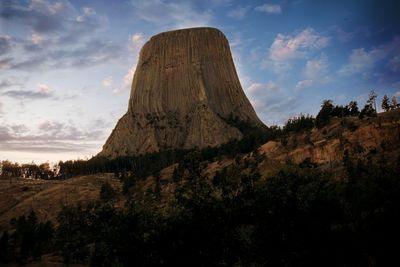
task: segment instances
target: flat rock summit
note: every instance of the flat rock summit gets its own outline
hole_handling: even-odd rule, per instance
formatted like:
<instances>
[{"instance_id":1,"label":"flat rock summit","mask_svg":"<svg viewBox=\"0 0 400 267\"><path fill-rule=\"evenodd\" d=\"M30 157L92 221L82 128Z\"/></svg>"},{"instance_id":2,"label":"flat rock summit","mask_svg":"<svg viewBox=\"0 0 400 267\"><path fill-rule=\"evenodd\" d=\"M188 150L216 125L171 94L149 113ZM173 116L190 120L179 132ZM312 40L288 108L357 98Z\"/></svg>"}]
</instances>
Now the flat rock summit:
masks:
<instances>
[{"instance_id":1,"label":"flat rock summit","mask_svg":"<svg viewBox=\"0 0 400 267\"><path fill-rule=\"evenodd\" d=\"M128 110L126 114L120 119L103 147L98 156L113 157L135 155L169 149L179 149L212 147L222 144L234 139L241 139L244 135L232 122L232 117L256 127L264 127L243 91L238 78L232 58L228 41L222 32L213 28L192 28L161 33L152 37L142 48L132 84Z\"/></svg>"}]
</instances>

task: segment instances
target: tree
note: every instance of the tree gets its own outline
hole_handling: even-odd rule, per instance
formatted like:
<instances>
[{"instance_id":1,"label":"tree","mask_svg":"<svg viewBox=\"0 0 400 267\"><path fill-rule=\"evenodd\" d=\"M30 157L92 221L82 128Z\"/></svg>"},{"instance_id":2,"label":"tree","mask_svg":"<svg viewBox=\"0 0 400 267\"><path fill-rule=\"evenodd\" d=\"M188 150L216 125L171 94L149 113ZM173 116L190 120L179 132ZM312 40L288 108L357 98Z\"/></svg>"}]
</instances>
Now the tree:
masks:
<instances>
[{"instance_id":1,"label":"tree","mask_svg":"<svg viewBox=\"0 0 400 267\"><path fill-rule=\"evenodd\" d=\"M100 192L100 200L104 202L109 202L115 199L115 198L117 194L113 187L107 182L103 184L102 184Z\"/></svg>"},{"instance_id":2,"label":"tree","mask_svg":"<svg viewBox=\"0 0 400 267\"><path fill-rule=\"evenodd\" d=\"M357 116L359 113L358 107L358 103L356 101L352 101L348 104L348 108L350 111L350 116Z\"/></svg>"},{"instance_id":3,"label":"tree","mask_svg":"<svg viewBox=\"0 0 400 267\"><path fill-rule=\"evenodd\" d=\"M367 104L374 108L375 112L377 111L376 104L376 100L377 96L376 92L372 89L369 94L367 102Z\"/></svg>"},{"instance_id":4,"label":"tree","mask_svg":"<svg viewBox=\"0 0 400 267\"><path fill-rule=\"evenodd\" d=\"M327 124L329 123L330 118L332 111L334 107L332 103L332 100L324 100L321 106L321 109L316 117L316 126L318 127L322 127Z\"/></svg>"},{"instance_id":5,"label":"tree","mask_svg":"<svg viewBox=\"0 0 400 267\"><path fill-rule=\"evenodd\" d=\"M3 232L0 238L0 263L2 263L4 264L8 262L9 258L8 259L9 255L8 254L10 245L9 242L10 237L8 231L3 231Z\"/></svg>"},{"instance_id":6,"label":"tree","mask_svg":"<svg viewBox=\"0 0 400 267\"><path fill-rule=\"evenodd\" d=\"M376 117L377 112L376 111L376 105L375 100L377 96L377 94L373 91L375 90L371 90L369 94L369 97L366 103L366 104L359 114L359 118L361 119L365 117Z\"/></svg>"},{"instance_id":7,"label":"tree","mask_svg":"<svg viewBox=\"0 0 400 267\"><path fill-rule=\"evenodd\" d=\"M382 101L381 106L383 110L388 111L391 109L391 105L390 105L388 96L385 94L383 97Z\"/></svg>"}]
</instances>

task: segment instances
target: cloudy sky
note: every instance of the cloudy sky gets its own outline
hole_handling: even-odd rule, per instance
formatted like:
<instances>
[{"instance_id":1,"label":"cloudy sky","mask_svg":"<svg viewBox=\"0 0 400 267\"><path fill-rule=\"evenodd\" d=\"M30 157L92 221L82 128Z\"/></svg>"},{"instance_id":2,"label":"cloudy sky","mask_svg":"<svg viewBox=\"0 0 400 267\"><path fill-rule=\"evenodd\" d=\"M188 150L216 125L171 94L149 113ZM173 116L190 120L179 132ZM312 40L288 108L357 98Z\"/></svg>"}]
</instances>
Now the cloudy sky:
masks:
<instances>
[{"instance_id":1,"label":"cloudy sky","mask_svg":"<svg viewBox=\"0 0 400 267\"><path fill-rule=\"evenodd\" d=\"M268 125L284 123L288 118L302 112L315 115L323 99L330 99L339 104L346 104L351 100L357 100L360 106L364 104L369 90L375 89L380 99L384 94L400 96L400 20L398 14L400 2L387 0L337 0L331 1L309 0L261 0L257 1L215 0L133 0L129 1L69 0L0 0L0 160L7 159L20 162L43 162L90 157L98 153L117 121L127 109L130 86L141 46L153 35L163 31L196 26L208 26L220 28L229 39L237 70L244 90L262 120Z\"/></svg>"}]
</instances>

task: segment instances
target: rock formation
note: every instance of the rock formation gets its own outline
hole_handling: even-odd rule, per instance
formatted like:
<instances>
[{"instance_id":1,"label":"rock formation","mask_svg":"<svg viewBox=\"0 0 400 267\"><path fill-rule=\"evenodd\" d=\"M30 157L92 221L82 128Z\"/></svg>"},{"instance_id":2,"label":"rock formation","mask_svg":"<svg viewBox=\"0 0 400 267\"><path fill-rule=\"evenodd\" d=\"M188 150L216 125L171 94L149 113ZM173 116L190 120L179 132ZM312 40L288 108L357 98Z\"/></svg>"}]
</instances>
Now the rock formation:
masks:
<instances>
[{"instance_id":1,"label":"rock formation","mask_svg":"<svg viewBox=\"0 0 400 267\"><path fill-rule=\"evenodd\" d=\"M213 28L192 28L161 33L152 37L142 48L132 84L128 111L118 122L99 155L113 158L117 156L134 155L174 148L203 148L209 146L216 146L234 139L240 139L243 135L235 126L231 124L229 118L235 117L256 127L264 127L245 95L241 87L232 58L228 41L222 32Z\"/></svg>"}]
</instances>

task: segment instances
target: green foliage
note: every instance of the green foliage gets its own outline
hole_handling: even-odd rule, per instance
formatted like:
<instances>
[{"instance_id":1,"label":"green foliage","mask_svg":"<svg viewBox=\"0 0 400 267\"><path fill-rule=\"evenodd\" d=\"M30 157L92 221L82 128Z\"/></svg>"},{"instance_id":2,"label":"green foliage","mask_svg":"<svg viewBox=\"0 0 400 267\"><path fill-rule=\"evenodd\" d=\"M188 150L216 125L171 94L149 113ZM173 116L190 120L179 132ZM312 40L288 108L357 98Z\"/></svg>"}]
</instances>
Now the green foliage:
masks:
<instances>
[{"instance_id":1,"label":"green foliage","mask_svg":"<svg viewBox=\"0 0 400 267\"><path fill-rule=\"evenodd\" d=\"M369 93L368 98L366 105L372 106L370 107L375 110L375 112L377 111L376 104L376 100L377 96L376 92L372 89Z\"/></svg>"},{"instance_id":2,"label":"green foliage","mask_svg":"<svg viewBox=\"0 0 400 267\"><path fill-rule=\"evenodd\" d=\"M387 165L384 159L377 164L354 159L345 151L344 162L348 175L342 179L334 179L330 175L317 170L309 160L304 161L299 168L290 164L268 179L261 179L255 168L257 162L236 161L234 165L217 172L210 180L201 175L200 153L190 153L175 170L179 177L173 199L167 206L159 207L157 202L138 202L130 199L123 211L105 203L99 202L84 207L78 206L65 206L59 214L55 242L57 251L63 255L66 264L79 263L95 266L264 266L367 266L373 264L384 267L398 258L396 248L392 246L400 237L400 197L399 164L395 166ZM34 214L14 221L17 228L14 237L19 247L13 249L32 256L40 227ZM7 234L3 234L0 243L3 249L14 242L7 241ZM50 245L52 240L44 238Z\"/></svg>"},{"instance_id":3,"label":"green foliage","mask_svg":"<svg viewBox=\"0 0 400 267\"><path fill-rule=\"evenodd\" d=\"M123 176L122 179L123 184L122 189L124 195L126 195L130 192L131 188L132 188L136 185L137 181L137 179L134 175L131 175L127 176Z\"/></svg>"},{"instance_id":4,"label":"green foliage","mask_svg":"<svg viewBox=\"0 0 400 267\"><path fill-rule=\"evenodd\" d=\"M3 231L3 232L0 238L0 262L1 264L5 264L9 262L10 258L10 236L8 232L9 231Z\"/></svg>"},{"instance_id":5,"label":"green foliage","mask_svg":"<svg viewBox=\"0 0 400 267\"><path fill-rule=\"evenodd\" d=\"M334 107L332 103L333 103L332 100L324 100L321 106L321 109L318 114L317 114L315 123L318 128L320 128L324 126L329 123L332 111Z\"/></svg>"},{"instance_id":6,"label":"green foliage","mask_svg":"<svg viewBox=\"0 0 400 267\"><path fill-rule=\"evenodd\" d=\"M385 94L383 97L382 101L381 106L383 110L388 111L391 109L390 102L390 101L387 95Z\"/></svg>"},{"instance_id":7,"label":"green foliage","mask_svg":"<svg viewBox=\"0 0 400 267\"><path fill-rule=\"evenodd\" d=\"M110 202L114 200L117 195L117 193L113 187L107 182L103 184L102 185L100 191L100 201L105 202Z\"/></svg>"},{"instance_id":8,"label":"green foliage","mask_svg":"<svg viewBox=\"0 0 400 267\"><path fill-rule=\"evenodd\" d=\"M348 115L353 116L358 116L359 112L358 107L358 103L355 101L350 101L350 102L347 106L350 114Z\"/></svg>"},{"instance_id":9,"label":"green foliage","mask_svg":"<svg viewBox=\"0 0 400 267\"><path fill-rule=\"evenodd\" d=\"M366 104L362 110L361 111L359 115L359 118L362 119L365 117L376 117L377 115L376 111L373 107L372 104Z\"/></svg>"},{"instance_id":10,"label":"green foliage","mask_svg":"<svg viewBox=\"0 0 400 267\"><path fill-rule=\"evenodd\" d=\"M298 132L304 130L312 129L313 128L315 123L315 119L312 116L308 115L301 114L297 117L293 117L288 120L283 128L284 133L293 132Z\"/></svg>"},{"instance_id":11,"label":"green foliage","mask_svg":"<svg viewBox=\"0 0 400 267\"><path fill-rule=\"evenodd\" d=\"M62 177L66 178L78 175L89 174L94 174L100 172L111 172L115 173L122 172L122 173L129 172L135 174L136 179L142 179L159 171L175 163L181 162L187 155L195 153L199 161L210 161L222 156L230 158L233 158L239 154L248 153L254 150L266 142L276 138L282 134L282 130L277 127L263 128L257 127L237 119L232 119L229 123L239 128L246 135L240 140L233 140L217 147L205 148L200 150L196 149L185 150L183 149L165 150L158 152L135 156L118 157L114 159L110 159L103 157L94 157L89 160L82 160L59 162L60 172Z\"/></svg>"},{"instance_id":12,"label":"green foliage","mask_svg":"<svg viewBox=\"0 0 400 267\"><path fill-rule=\"evenodd\" d=\"M15 258L16 261L22 263L31 258L35 259L39 259L42 255L44 253L50 250L52 246L53 235L54 231L53 226L50 222L39 223L34 211L30 211L32 212L27 216L22 216L15 218L11 220L11 224L15 229L11 236L7 237L13 242L14 247L20 248L17 250L14 248L13 252L8 255L8 258Z\"/></svg>"},{"instance_id":13,"label":"green foliage","mask_svg":"<svg viewBox=\"0 0 400 267\"><path fill-rule=\"evenodd\" d=\"M92 219L91 208L90 206L85 209L78 205L79 206L64 206L57 217L59 224L56 234L56 247L64 258L64 262L68 265L74 262L80 262L85 263L88 261L89 253L89 249L88 245L92 242L92 231L90 221Z\"/></svg>"}]
</instances>

